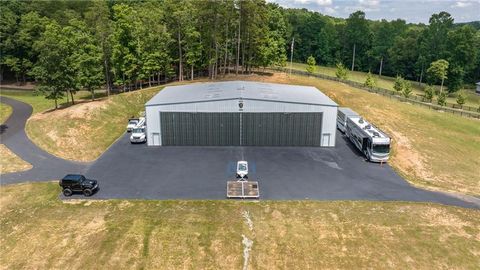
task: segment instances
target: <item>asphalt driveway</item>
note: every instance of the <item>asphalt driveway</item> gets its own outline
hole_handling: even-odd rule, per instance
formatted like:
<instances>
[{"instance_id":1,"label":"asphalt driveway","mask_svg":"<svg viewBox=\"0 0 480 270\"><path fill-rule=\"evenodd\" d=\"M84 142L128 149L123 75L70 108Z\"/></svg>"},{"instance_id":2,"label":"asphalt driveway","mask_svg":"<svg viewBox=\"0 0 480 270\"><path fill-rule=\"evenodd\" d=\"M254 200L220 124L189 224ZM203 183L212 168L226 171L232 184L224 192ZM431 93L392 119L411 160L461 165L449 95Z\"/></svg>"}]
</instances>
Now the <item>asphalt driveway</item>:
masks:
<instances>
[{"instance_id":1,"label":"asphalt driveway","mask_svg":"<svg viewBox=\"0 0 480 270\"><path fill-rule=\"evenodd\" d=\"M474 204L443 193L427 191L413 187L392 170L391 166L366 162L359 152L344 138L338 133L336 148L298 147L148 147L144 144L131 145L127 134L120 139L96 162L87 170L87 176L101 180L101 189L95 197L100 198L174 199L226 199L226 181L234 179L236 162L243 159L249 161L250 169L249 177L259 181L261 199L284 200L305 199L328 200L368 200L387 201L391 200L429 202L433 202L468 207L479 207Z\"/></svg>"},{"instance_id":2,"label":"asphalt driveway","mask_svg":"<svg viewBox=\"0 0 480 270\"><path fill-rule=\"evenodd\" d=\"M58 179L62 177L69 172L76 172L80 173L84 172L91 163L76 162L64 160L44 151L30 141L25 132L25 126L26 122L32 113L32 107L28 104L1 95L0 102L10 105L13 111L9 118L0 127L0 143L4 144L18 156L32 165L32 169L23 172L6 174L0 175L0 183L5 184L33 181L42 181Z\"/></svg>"}]
</instances>

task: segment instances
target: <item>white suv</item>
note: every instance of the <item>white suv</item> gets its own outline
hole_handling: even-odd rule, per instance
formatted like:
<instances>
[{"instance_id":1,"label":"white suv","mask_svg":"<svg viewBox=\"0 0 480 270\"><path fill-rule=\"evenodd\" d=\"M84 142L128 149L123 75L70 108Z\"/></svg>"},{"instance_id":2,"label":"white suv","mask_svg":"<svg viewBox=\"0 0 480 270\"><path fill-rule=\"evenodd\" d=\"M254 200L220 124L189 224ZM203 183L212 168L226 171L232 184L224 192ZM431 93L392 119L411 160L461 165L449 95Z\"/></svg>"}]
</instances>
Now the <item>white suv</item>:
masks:
<instances>
[{"instance_id":1,"label":"white suv","mask_svg":"<svg viewBox=\"0 0 480 270\"><path fill-rule=\"evenodd\" d=\"M135 143L144 143L147 141L145 131L145 127L143 126L138 126L133 129L130 137L130 141L132 144Z\"/></svg>"}]
</instances>

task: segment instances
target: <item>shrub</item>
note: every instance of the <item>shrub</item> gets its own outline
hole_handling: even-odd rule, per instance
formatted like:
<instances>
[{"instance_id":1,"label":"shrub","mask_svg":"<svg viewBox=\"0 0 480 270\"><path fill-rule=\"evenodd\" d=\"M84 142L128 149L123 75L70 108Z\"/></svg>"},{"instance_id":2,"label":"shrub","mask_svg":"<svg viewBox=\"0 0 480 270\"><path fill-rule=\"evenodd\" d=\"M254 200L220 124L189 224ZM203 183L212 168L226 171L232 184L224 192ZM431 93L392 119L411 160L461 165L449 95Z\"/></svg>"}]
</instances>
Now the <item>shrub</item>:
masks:
<instances>
[{"instance_id":1,"label":"shrub","mask_svg":"<svg viewBox=\"0 0 480 270\"><path fill-rule=\"evenodd\" d=\"M463 92L459 92L457 96L456 102L458 102L456 103L462 107L465 103L466 101L466 97L464 93Z\"/></svg>"},{"instance_id":2,"label":"shrub","mask_svg":"<svg viewBox=\"0 0 480 270\"><path fill-rule=\"evenodd\" d=\"M397 75L395 81L394 80L394 85L393 87L395 91L400 92L403 90L405 81L402 77Z\"/></svg>"},{"instance_id":3,"label":"shrub","mask_svg":"<svg viewBox=\"0 0 480 270\"><path fill-rule=\"evenodd\" d=\"M347 80L348 76L348 71L344 66L342 63L337 63L336 66L337 67L336 72L336 77L343 80Z\"/></svg>"},{"instance_id":4,"label":"shrub","mask_svg":"<svg viewBox=\"0 0 480 270\"><path fill-rule=\"evenodd\" d=\"M411 83L408 81L404 81L403 86L403 88L402 93L405 98L408 98L410 95L412 91Z\"/></svg>"},{"instance_id":5,"label":"shrub","mask_svg":"<svg viewBox=\"0 0 480 270\"><path fill-rule=\"evenodd\" d=\"M441 106L445 106L446 104L446 94L447 93L443 92L438 96L437 103L437 104Z\"/></svg>"},{"instance_id":6,"label":"shrub","mask_svg":"<svg viewBox=\"0 0 480 270\"><path fill-rule=\"evenodd\" d=\"M316 68L316 62L314 57L313 56L309 56L307 60L307 65L306 70L309 74L313 74Z\"/></svg>"},{"instance_id":7,"label":"shrub","mask_svg":"<svg viewBox=\"0 0 480 270\"><path fill-rule=\"evenodd\" d=\"M370 73L372 72L368 72L364 85L365 86L369 88L372 88L376 86L376 83L374 78L372 74Z\"/></svg>"},{"instance_id":8,"label":"shrub","mask_svg":"<svg viewBox=\"0 0 480 270\"><path fill-rule=\"evenodd\" d=\"M424 90L424 97L426 101L431 102L433 98L435 93L435 89L431 85L427 85Z\"/></svg>"}]
</instances>

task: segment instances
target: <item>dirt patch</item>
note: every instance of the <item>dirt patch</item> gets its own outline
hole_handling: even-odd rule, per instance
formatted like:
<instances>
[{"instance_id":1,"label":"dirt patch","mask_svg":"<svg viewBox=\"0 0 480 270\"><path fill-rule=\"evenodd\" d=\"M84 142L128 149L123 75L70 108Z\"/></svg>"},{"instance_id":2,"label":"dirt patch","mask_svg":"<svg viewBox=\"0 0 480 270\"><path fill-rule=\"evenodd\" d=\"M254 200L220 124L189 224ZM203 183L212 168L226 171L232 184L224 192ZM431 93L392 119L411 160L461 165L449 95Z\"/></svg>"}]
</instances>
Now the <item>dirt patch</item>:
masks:
<instances>
[{"instance_id":1,"label":"dirt patch","mask_svg":"<svg viewBox=\"0 0 480 270\"><path fill-rule=\"evenodd\" d=\"M105 98L101 99L98 99L94 101L79 101L74 105L61 109L34 114L31 118L33 120L37 119L56 118L81 118L87 120L91 119L94 115L94 112L99 109L104 109L108 106L109 100Z\"/></svg>"},{"instance_id":2,"label":"dirt patch","mask_svg":"<svg viewBox=\"0 0 480 270\"><path fill-rule=\"evenodd\" d=\"M31 169L33 166L16 155L7 147L3 144L0 144L0 174L4 174L9 173L25 171Z\"/></svg>"},{"instance_id":3,"label":"dirt patch","mask_svg":"<svg viewBox=\"0 0 480 270\"><path fill-rule=\"evenodd\" d=\"M392 144L395 149L395 154L394 156L395 164L399 169L405 173L412 172L419 178L424 179L434 180L434 178L430 171L425 165L425 160L413 147L410 139L405 136L401 133L397 131L393 131L392 129L388 129L387 131L391 136L393 140Z\"/></svg>"}]
</instances>

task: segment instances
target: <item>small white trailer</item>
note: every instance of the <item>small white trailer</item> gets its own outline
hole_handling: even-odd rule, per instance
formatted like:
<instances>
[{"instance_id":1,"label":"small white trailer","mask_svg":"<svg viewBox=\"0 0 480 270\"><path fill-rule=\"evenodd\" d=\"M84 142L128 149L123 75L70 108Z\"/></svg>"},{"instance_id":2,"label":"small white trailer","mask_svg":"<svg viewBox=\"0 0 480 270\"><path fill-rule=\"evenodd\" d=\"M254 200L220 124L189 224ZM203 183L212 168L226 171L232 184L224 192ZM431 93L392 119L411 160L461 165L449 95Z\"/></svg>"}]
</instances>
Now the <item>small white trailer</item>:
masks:
<instances>
[{"instance_id":1,"label":"small white trailer","mask_svg":"<svg viewBox=\"0 0 480 270\"><path fill-rule=\"evenodd\" d=\"M389 159L390 145L391 139L383 132L375 126L368 122L361 117L357 116L355 117L347 117L346 135L350 140L365 156L369 161L374 162L385 162Z\"/></svg>"},{"instance_id":2,"label":"small white trailer","mask_svg":"<svg viewBox=\"0 0 480 270\"><path fill-rule=\"evenodd\" d=\"M338 108L337 119L337 128L343 133L345 133L346 132L347 120L348 117L360 117L359 114L349 108L345 107L340 107Z\"/></svg>"}]
</instances>

